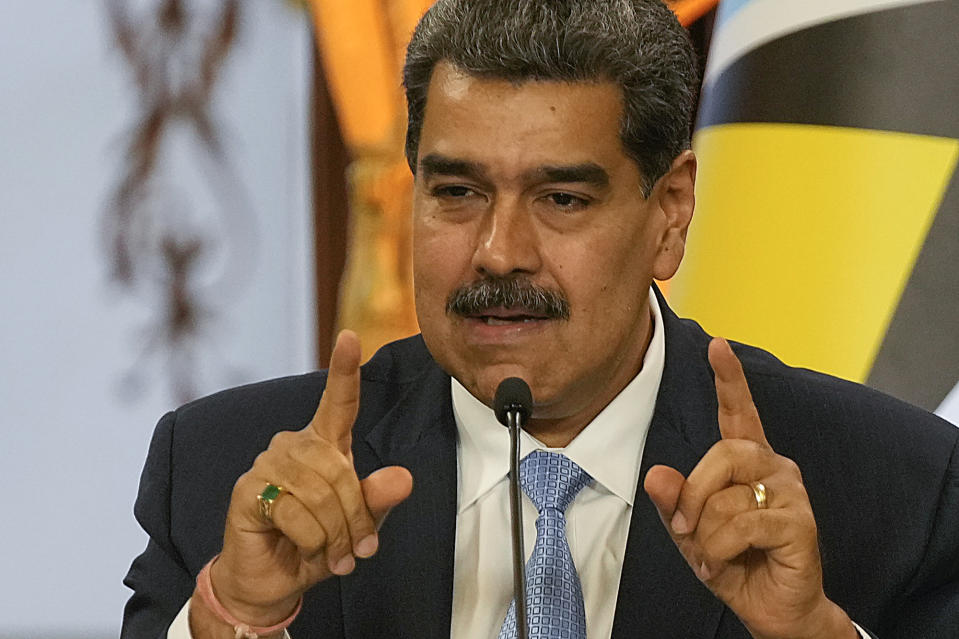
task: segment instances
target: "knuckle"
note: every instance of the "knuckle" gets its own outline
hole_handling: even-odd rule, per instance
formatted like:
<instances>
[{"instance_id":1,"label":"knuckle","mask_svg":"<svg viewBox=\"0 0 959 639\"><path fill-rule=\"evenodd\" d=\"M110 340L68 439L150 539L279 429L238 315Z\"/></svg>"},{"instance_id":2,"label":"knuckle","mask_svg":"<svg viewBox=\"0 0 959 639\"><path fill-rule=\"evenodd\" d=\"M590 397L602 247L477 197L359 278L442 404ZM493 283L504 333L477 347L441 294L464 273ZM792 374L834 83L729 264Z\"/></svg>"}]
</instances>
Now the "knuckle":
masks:
<instances>
[{"instance_id":1,"label":"knuckle","mask_svg":"<svg viewBox=\"0 0 959 639\"><path fill-rule=\"evenodd\" d=\"M800 530L806 533L814 536L818 536L818 528L814 514L811 507L806 503L800 507L793 509L793 516Z\"/></svg>"},{"instance_id":2,"label":"knuckle","mask_svg":"<svg viewBox=\"0 0 959 639\"><path fill-rule=\"evenodd\" d=\"M714 495L705 501L702 510L701 519L718 519L722 517L724 510L724 506L721 502L723 501L721 497Z\"/></svg>"},{"instance_id":3,"label":"knuckle","mask_svg":"<svg viewBox=\"0 0 959 639\"><path fill-rule=\"evenodd\" d=\"M731 455L734 444L734 441L730 439L721 439L711 446L710 453L721 458L725 458Z\"/></svg>"},{"instance_id":4,"label":"knuckle","mask_svg":"<svg viewBox=\"0 0 959 639\"><path fill-rule=\"evenodd\" d=\"M357 486L359 481L352 461L346 456L331 442L322 438L311 439L311 445L296 448L291 451L291 457L307 466L312 468L332 486L339 493L349 492Z\"/></svg>"},{"instance_id":5,"label":"knuckle","mask_svg":"<svg viewBox=\"0 0 959 639\"><path fill-rule=\"evenodd\" d=\"M327 544L326 534L321 527L317 526L317 530L312 531L308 534L304 535L301 541L297 545L301 553L308 557L313 557L321 553L326 550Z\"/></svg>"},{"instance_id":6,"label":"knuckle","mask_svg":"<svg viewBox=\"0 0 959 639\"><path fill-rule=\"evenodd\" d=\"M722 550L724 539L719 538L717 534L702 542L697 559L700 562L704 561L711 562L719 561L725 558Z\"/></svg>"},{"instance_id":7,"label":"knuckle","mask_svg":"<svg viewBox=\"0 0 959 639\"><path fill-rule=\"evenodd\" d=\"M694 480L688 480L684 486L680 495L677 506L677 510L681 510L687 515L690 511L702 509L702 504L706 501L706 496L703 491L698 482Z\"/></svg>"},{"instance_id":8,"label":"knuckle","mask_svg":"<svg viewBox=\"0 0 959 639\"><path fill-rule=\"evenodd\" d=\"M723 439L714 444L709 454L722 469L726 476L731 478L735 473L735 469L745 456L752 455L752 449L756 444L747 440L727 439Z\"/></svg>"},{"instance_id":9,"label":"knuckle","mask_svg":"<svg viewBox=\"0 0 959 639\"><path fill-rule=\"evenodd\" d=\"M301 555L311 557L323 552L327 548L328 536L322 525L314 519L309 517L305 517L294 526L285 520L279 530L292 541L299 551Z\"/></svg>"},{"instance_id":10,"label":"knuckle","mask_svg":"<svg viewBox=\"0 0 959 639\"><path fill-rule=\"evenodd\" d=\"M707 501L703 511L708 511L711 516L725 519L737 513L742 510L741 505L734 495L727 491L723 491L712 496Z\"/></svg>"},{"instance_id":11,"label":"knuckle","mask_svg":"<svg viewBox=\"0 0 959 639\"><path fill-rule=\"evenodd\" d=\"M315 557L324 551L326 546L325 543L319 543L313 540L306 539L296 544L301 555L307 558Z\"/></svg>"},{"instance_id":12,"label":"knuckle","mask_svg":"<svg viewBox=\"0 0 959 639\"><path fill-rule=\"evenodd\" d=\"M328 512L331 506L331 501L335 501L335 498L327 485L322 482L317 482L301 492L297 493L297 497L301 500L310 512L319 519Z\"/></svg>"},{"instance_id":13,"label":"knuckle","mask_svg":"<svg viewBox=\"0 0 959 639\"><path fill-rule=\"evenodd\" d=\"M326 533L326 544L334 549L349 545L349 540L341 508L337 496L329 487L325 486L313 493L311 501L311 509L321 522Z\"/></svg>"},{"instance_id":14,"label":"knuckle","mask_svg":"<svg viewBox=\"0 0 959 639\"><path fill-rule=\"evenodd\" d=\"M254 482L258 483L249 470L238 478L233 487L231 494L231 502L241 502L248 499L248 493L253 491Z\"/></svg>"},{"instance_id":15,"label":"knuckle","mask_svg":"<svg viewBox=\"0 0 959 639\"><path fill-rule=\"evenodd\" d=\"M802 483L802 473L798 464L790 458L782 457L783 461L783 466L786 472L795 479Z\"/></svg>"},{"instance_id":16,"label":"knuckle","mask_svg":"<svg viewBox=\"0 0 959 639\"><path fill-rule=\"evenodd\" d=\"M334 444L328 444L336 451L335 455L331 456L329 471L331 478L339 490L357 492L359 491L359 478L352 460L345 455L336 450Z\"/></svg>"},{"instance_id":17,"label":"knuckle","mask_svg":"<svg viewBox=\"0 0 959 639\"><path fill-rule=\"evenodd\" d=\"M339 499L332 487L327 484L324 484L322 492L318 501L318 505L324 512L333 513L339 513L340 509Z\"/></svg>"},{"instance_id":18,"label":"knuckle","mask_svg":"<svg viewBox=\"0 0 959 639\"><path fill-rule=\"evenodd\" d=\"M757 456L759 457L769 455L770 451L764 446L758 442L746 439L742 439L740 440L736 440L738 450L738 454L744 457L747 456Z\"/></svg>"},{"instance_id":19,"label":"knuckle","mask_svg":"<svg viewBox=\"0 0 959 639\"><path fill-rule=\"evenodd\" d=\"M301 555L312 557L319 554L325 550L326 546L326 535L319 525L305 526L299 529L287 531L282 531L296 546Z\"/></svg>"},{"instance_id":20,"label":"knuckle","mask_svg":"<svg viewBox=\"0 0 959 639\"><path fill-rule=\"evenodd\" d=\"M330 476L337 479L343 477L347 478L356 476L355 470L352 463L331 440L322 440L321 444L323 451L323 459L324 465Z\"/></svg>"},{"instance_id":21,"label":"knuckle","mask_svg":"<svg viewBox=\"0 0 959 639\"><path fill-rule=\"evenodd\" d=\"M278 431L271 439L269 446L270 449L282 449L291 447L296 434L291 431Z\"/></svg>"},{"instance_id":22,"label":"knuckle","mask_svg":"<svg viewBox=\"0 0 959 639\"><path fill-rule=\"evenodd\" d=\"M255 458L251 469L262 469L266 467L270 467L274 458L276 455L275 449L270 448L259 453Z\"/></svg>"},{"instance_id":23,"label":"knuckle","mask_svg":"<svg viewBox=\"0 0 959 639\"><path fill-rule=\"evenodd\" d=\"M325 440L318 436L310 436L296 446L292 447L289 452L289 456L293 459L305 465L319 469L326 466L329 462L329 452Z\"/></svg>"},{"instance_id":24,"label":"knuckle","mask_svg":"<svg viewBox=\"0 0 959 639\"><path fill-rule=\"evenodd\" d=\"M308 489L312 485L310 474L301 464L285 464L282 481L278 478L288 490L298 493Z\"/></svg>"}]
</instances>

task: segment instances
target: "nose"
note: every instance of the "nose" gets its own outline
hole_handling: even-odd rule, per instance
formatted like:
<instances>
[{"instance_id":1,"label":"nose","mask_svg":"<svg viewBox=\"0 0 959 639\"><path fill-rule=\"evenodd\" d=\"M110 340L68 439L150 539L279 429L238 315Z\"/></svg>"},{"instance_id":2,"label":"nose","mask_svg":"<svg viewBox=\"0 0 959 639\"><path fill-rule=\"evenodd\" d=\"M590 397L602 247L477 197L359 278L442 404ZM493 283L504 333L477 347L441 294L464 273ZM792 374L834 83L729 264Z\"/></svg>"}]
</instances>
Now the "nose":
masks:
<instances>
[{"instance_id":1,"label":"nose","mask_svg":"<svg viewBox=\"0 0 959 639\"><path fill-rule=\"evenodd\" d=\"M503 277L513 275L528 275L537 272L541 268L540 242L531 212L519 203L505 201L495 203L484 213L475 242L472 264L475 271L483 275Z\"/></svg>"}]
</instances>

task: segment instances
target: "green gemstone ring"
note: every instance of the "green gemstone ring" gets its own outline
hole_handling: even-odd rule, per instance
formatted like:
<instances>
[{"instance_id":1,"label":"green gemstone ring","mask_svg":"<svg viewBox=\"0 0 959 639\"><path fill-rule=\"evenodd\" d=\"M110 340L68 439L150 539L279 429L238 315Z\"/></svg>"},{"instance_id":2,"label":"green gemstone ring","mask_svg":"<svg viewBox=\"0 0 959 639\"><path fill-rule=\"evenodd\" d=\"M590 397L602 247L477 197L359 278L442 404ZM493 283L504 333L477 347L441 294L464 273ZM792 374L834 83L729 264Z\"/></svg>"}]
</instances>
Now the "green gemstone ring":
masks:
<instances>
[{"instance_id":1,"label":"green gemstone ring","mask_svg":"<svg viewBox=\"0 0 959 639\"><path fill-rule=\"evenodd\" d=\"M272 517L272 510L274 502L285 492L284 488L271 483L267 483L266 487L257 497L259 511L264 520L269 524L274 525Z\"/></svg>"}]
</instances>

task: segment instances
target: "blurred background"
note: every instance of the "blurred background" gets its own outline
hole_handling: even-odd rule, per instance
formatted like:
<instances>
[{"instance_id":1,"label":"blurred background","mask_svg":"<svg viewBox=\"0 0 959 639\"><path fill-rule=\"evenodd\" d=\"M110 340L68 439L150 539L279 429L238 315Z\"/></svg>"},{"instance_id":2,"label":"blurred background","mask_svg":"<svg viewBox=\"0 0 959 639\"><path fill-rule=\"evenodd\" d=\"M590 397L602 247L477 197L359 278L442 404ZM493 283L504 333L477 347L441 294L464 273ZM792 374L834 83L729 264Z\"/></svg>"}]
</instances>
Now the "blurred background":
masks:
<instances>
[{"instance_id":1,"label":"blurred background","mask_svg":"<svg viewBox=\"0 0 959 639\"><path fill-rule=\"evenodd\" d=\"M408 258L410 177L402 152L405 112L399 77L406 40L430 0L53 0L9 0L0 6L0 408L0 477L8 492L0 529L0 638L93 638L116 636L127 592L120 580L147 540L131 516L137 483L154 423L166 410L220 388L324 366L338 326L359 330L367 356L384 342L416 332ZM959 423L959 114L952 107L959 92L959 60L948 53L959 26L959 4L947 0L683 0L671 3L702 55L704 81L694 147L701 159L697 210L683 267L674 281L661 283L677 311L700 320L709 331L764 346L792 365L811 367L877 387Z\"/></svg>"}]
</instances>

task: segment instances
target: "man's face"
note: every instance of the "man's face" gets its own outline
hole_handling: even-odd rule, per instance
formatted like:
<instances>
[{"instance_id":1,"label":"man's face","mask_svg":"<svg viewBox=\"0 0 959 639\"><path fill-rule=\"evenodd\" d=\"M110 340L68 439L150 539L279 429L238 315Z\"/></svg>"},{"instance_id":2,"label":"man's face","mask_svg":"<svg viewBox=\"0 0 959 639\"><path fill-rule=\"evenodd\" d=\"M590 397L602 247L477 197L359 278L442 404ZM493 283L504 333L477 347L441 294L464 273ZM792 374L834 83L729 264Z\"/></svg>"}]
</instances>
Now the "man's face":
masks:
<instances>
[{"instance_id":1,"label":"man's face","mask_svg":"<svg viewBox=\"0 0 959 639\"><path fill-rule=\"evenodd\" d=\"M620 140L621 100L619 88L611 83L512 82L466 75L441 62L432 76L419 146L413 210L413 246L416 309L424 340L438 363L484 403L491 404L497 385L506 377L520 376L530 384L535 403L534 418L544 423L588 423L638 371L651 333L647 297L652 278L670 278L681 258L685 228L689 221L695 160L687 158L679 180L689 179L688 192L677 196L665 177L648 200L642 196L639 168L625 153ZM457 295L487 280L514 282L522 292L547 292L555 304L542 305L535 294L513 308L483 305L496 297ZM675 212L684 196L689 214ZM452 295L459 310L446 310Z\"/></svg>"}]
</instances>

